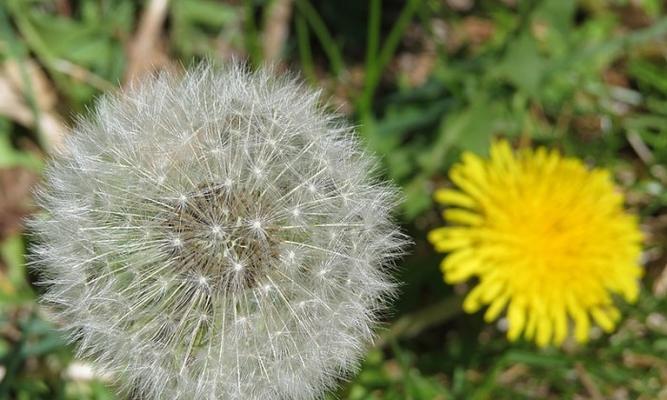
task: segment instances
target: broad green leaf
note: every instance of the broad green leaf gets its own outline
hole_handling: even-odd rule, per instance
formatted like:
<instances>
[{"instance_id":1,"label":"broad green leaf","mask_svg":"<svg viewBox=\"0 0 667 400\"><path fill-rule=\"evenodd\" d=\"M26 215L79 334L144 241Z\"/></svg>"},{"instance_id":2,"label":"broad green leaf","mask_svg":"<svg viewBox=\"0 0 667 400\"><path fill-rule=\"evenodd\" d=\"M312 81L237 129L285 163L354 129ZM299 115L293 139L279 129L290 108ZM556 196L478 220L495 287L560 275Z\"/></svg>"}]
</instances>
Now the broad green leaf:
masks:
<instances>
[{"instance_id":1,"label":"broad green leaf","mask_svg":"<svg viewBox=\"0 0 667 400\"><path fill-rule=\"evenodd\" d=\"M497 67L495 74L507 80L517 88L533 96L537 96L540 88L547 65L547 61L539 51L536 41L530 33L526 32L521 35L515 40L511 42L505 55Z\"/></svg>"}]
</instances>

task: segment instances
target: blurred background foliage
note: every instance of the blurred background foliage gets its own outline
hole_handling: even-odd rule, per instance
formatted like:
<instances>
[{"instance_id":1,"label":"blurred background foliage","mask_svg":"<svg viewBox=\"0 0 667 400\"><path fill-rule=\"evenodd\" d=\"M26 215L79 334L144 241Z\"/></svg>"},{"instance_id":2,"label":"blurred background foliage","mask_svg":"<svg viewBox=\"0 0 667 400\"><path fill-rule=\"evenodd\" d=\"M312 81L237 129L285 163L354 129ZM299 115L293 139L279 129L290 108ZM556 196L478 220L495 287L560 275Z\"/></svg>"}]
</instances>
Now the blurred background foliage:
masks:
<instances>
[{"instance_id":1,"label":"blurred background foliage","mask_svg":"<svg viewBox=\"0 0 667 400\"><path fill-rule=\"evenodd\" d=\"M36 274L25 267L29 232L23 232L21 219L35 211L29 199L48 151L59 145L78 113L84 113L99 94L128 85L138 76L159 69L179 69L206 57L248 59L253 66L274 62L280 70L296 70L309 84L322 88L331 106L357 125L365 144L382 158L387 176L402 186L406 198L399 216L416 243L397 274L404 283L393 314L387 316L385 328L356 376L350 378L332 398L367 399L515 399L520 398L667 399L667 144L667 3L660 0L376 0L360 1L298 0L3 0L0 4L0 399L114 399L107 376L96 373L86 362L73 358L71 346L64 342L37 306ZM459 304L466 285L447 287L442 281L438 268L439 258L425 241L425 232L441 223L439 210L432 202L433 189L447 185L447 170L465 149L484 155L493 136L508 136L518 146L545 144L612 170L631 209L640 213L646 238L642 295L637 305L623 305L624 321L610 337L597 332L589 345L539 350L529 343L508 344L504 337L504 322L485 326L480 315L462 315Z\"/></svg>"}]
</instances>

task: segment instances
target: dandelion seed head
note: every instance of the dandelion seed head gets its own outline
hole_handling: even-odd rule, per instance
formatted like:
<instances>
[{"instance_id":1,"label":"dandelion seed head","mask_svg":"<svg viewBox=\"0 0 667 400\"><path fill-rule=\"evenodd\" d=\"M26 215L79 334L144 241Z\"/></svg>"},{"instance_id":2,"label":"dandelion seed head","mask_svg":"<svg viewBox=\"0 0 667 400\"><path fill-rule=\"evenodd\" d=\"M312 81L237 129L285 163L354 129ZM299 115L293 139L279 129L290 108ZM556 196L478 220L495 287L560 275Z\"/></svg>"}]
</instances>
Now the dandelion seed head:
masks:
<instances>
[{"instance_id":1,"label":"dandelion seed head","mask_svg":"<svg viewBox=\"0 0 667 400\"><path fill-rule=\"evenodd\" d=\"M396 190L375 178L374 158L362 152L352 129L322 109L318 96L291 78L277 78L269 71L250 73L237 64L222 69L204 64L180 77L164 73L122 93L101 98L90 116L79 121L61 154L56 154L45 170L45 182L36 196L44 212L30 223L37 237L33 260L47 287L43 300L76 344L79 354L113 375L126 393L148 399L315 399L354 370L394 286L387 272L407 241L390 218L396 199Z\"/></svg>"}]
</instances>

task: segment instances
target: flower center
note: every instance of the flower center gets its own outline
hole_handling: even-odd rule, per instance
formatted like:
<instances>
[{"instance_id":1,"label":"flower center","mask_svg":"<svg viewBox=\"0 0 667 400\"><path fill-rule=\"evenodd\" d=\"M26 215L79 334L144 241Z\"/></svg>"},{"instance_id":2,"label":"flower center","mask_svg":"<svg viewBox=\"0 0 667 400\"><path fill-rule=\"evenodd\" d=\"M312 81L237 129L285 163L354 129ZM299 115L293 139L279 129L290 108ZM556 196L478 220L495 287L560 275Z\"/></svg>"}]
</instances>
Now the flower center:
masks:
<instances>
[{"instance_id":1,"label":"flower center","mask_svg":"<svg viewBox=\"0 0 667 400\"><path fill-rule=\"evenodd\" d=\"M173 261L177 268L214 289L234 290L254 287L259 277L278 257L278 240L275 226L264 222L261 217L266 209L259 192L255 191L232 190L223 186L205 186L200 189L179 198L166 221L168 244Z\"/></svg>"},{"instance_id":2,"label":"flower center","mask_svg":"<svg viewBox=\"0 0 667 400\"><path fill-rule=\"evenodd\" d=\"M535 213L529 218L522 219L521 227L516 227L519 246L524 257L531 262L533 268L539 271L552 273L556 270L566 271L568 266L577 258L580 251L579 246L583 238L577 238L577 231L565 221L565 216L555 212L542 213Z\"/></svg>"}]
</instances>

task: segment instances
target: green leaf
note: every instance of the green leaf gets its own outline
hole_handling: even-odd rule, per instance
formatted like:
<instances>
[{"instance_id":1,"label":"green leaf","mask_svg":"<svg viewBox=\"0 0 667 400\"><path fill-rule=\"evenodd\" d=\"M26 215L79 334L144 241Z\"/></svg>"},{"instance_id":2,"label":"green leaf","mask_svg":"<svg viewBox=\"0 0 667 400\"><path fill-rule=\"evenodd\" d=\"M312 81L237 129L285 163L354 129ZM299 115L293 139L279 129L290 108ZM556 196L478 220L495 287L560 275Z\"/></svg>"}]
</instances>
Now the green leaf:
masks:
<instances>
[{"instance_id":1,"label":"green leaf","mask_svg":"<svg viewBox=\"0 0 667 400\"><path fill-rule=\"evenodd\" d=\"M536 42L532 35L528 32L524 32L515 40L509 44L507 51L505 55L497 67L496 73L499 77L504 78L517 88L533 96L538 96L540 87L547 67L547 62L540 53Z\"/></svg>"},{"instance_id":2,"label":"green leaf","mask_svg":"<svg viewBox=\"0 0 667 400\"><path fill-rule=\"evenodd\" d=\"M448 114L442 119L437 140L432 146L430 152L424 154L419 161L426 172L433 173L444 166L446 158L454 147L483 155L487 153L491 138L501 124L500 111L499 107L492 105L480 94L469 107L455 113Z\"/></svg>"},{"instance_id":3,"label":"green leaf","mask_svg":"<svg viewBox=\"0 0 667 400\"><path fill-rule=\"evenodd\" d=\"M547 0L541 2L534 12L534 19L548 22L549 26L548 28L557 30L562 35L568 35L571 31L577 6L575 0Z\"/></svg>"},{"instance_id":4,"label":"green leaf","mask_svg":"<svg viewBox=\"0 0 667 400\"><path fill-rule=\"evenodd\" d=\"M27 274L25 262L25 247L23 239L20 235L15 235L5 238L0 244L0 256L7 266L8 271L7 275L9 280L13 287L19 290L28 290L26 283Z\"/></svg>"},{"instance_id":5,"label":"green leaf","mask_svg":"<svg viewBox=\"0 0 667 400\"><path fill-rule=\"evenodd\" d=\"M170 14L173 26L170 33L173 46L187 58L197 55L203 55L214 52L214 38L211 33L224 37L225 42L236 44L244 39L241 34L242 19L240 8L209 0L183 0L171 2Z\"/></svg>"},{"instance_id":6,"label":"green leaf","mask_svg":"<svg viewBox=\"0 0 667 400\"><path fill-rule=\"evenodd\" d=\"M404 189L405 200L403 204L404 213L407 219L411 220L422 213L431 206L432 202L431 198L432 192L428 180L421 176L410 181Z\"/></svg>"},{"instance_id":7,"label":"green leaf","mask_svg":"<svg viewBox=\"0 0 667 400\"><path fill-rule=\"evenodd\" d=\"M516 363L523 363L532 366L536 366L548 368L561 368L568 367L572 362L562 355L558 354L550 355L541 353L518 350L510 350L504 357L504 361L509 364Z\"/></svg>"},{"instance_id":8,"label":"green leaf","mask_svg":"<svg viewBox=\"0 0 667 400\"><path fill-rule=\"evenodd\" d=\"M666 67L665 65L659 66L653 63L641 59L637 60L633 60L628 66L628 70L631 75L641 82L657 90L666 95L667 95L667 80Z\"/></svg>"}]
</instances>

